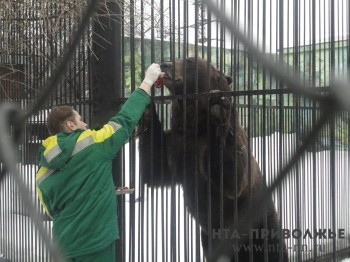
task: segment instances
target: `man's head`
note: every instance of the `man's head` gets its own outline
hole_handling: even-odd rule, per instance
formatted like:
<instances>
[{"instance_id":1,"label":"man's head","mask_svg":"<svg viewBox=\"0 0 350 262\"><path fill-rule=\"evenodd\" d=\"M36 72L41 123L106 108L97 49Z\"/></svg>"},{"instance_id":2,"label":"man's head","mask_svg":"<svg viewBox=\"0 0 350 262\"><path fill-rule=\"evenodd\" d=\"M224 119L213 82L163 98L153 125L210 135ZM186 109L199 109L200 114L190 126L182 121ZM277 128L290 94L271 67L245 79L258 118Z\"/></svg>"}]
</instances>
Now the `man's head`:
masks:
<instances>
[{"instance_id":1,"label":"man's head","mask_svg":"<svg viewBox=\"0 0 350 262\"><path fill-rule=\"evenodd\" d=\"M65 132L69 133L77 129L81 129L85 130L87 129L87 125L82 119L82 118L77 111L75 111L72 107L68 106L57 106L59 107L54 107L49 114L47 120L47 125L50 135L55 135L60 132Z\"/></svg>"}]
</instances>

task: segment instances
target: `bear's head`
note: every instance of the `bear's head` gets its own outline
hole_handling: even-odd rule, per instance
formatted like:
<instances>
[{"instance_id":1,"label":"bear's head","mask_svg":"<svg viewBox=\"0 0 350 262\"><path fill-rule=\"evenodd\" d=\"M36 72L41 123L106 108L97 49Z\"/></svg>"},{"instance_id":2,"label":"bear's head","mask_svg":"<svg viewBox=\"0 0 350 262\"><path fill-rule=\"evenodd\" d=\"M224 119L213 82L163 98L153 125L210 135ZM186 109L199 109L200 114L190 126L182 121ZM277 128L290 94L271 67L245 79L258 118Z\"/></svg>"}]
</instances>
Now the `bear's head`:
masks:
<instances>
[{"instance_id":1,"label":"bear's head","mask_svg":"<svg viewBox=\"0 0 350 262\"><path fill-rule=\"evenodd\" d=\"M185 59L179 59L174 61L161 64L161 71L165 73L163 78L164 84L169 90L172 94L179 95L185 94L206 93L215 90L230 91L229 85L230 86L232 82L232 78L221 73L214 66L203 59L198 58L196 64L196 60L193 56Z\"/></svg>"}]
</instances>

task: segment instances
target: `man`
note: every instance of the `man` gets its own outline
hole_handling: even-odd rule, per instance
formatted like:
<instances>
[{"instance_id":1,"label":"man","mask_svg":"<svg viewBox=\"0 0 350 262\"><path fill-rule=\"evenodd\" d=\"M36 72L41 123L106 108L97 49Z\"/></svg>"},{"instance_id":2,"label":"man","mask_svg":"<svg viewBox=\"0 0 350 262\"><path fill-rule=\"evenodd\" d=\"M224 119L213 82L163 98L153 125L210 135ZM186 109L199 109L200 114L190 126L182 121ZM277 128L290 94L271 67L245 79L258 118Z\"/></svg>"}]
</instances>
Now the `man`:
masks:
<instances>
[{"instance_id":1,"label":"man","mask_svg":"<svg viewBox=\"0 0 350 262\"><path fill-rule=\"evenodd\" d=\"M147 69L145 78L138 89L133 92L121 109L119 113L112 117L109 122L97 131L87 129L87 125L78 113L69 106L62 106L53 108L48 117L47 124L50 135L41 145L38 154L40 168L36 176L37 194L47 213L53 219L53 235L68 261L102 261L106 262L115 261L114 241L119 238L116 195L112 175L112 160L120 149L127 141L138 122L145 108L149 104L151 87L161 74L159 64L153 64Z\"/></svg>"}]
</instances>

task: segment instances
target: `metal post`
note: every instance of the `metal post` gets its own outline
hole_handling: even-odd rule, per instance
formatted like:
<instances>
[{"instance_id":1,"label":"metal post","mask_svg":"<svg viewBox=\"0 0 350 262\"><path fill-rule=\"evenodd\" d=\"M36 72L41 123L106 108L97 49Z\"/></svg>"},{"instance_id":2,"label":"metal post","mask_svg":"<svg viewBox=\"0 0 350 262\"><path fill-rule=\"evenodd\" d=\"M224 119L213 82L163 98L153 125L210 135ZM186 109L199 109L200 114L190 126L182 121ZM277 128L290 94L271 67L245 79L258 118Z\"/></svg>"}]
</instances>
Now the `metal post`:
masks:
<instances>
[{"instance_id":1,"label":"metal post","mask_svg":"<svg viewBox=\"0 0 350 262\"><path fill-rule=\"evenodd\" d=\"M104 125L120 108L123 95L122 76L122 44L121 11L119 4L114 1L107 1L105 6L101 6L93 23L93 52L91 62L92 100L91 127L98 128ZM118 153L113 163L113 178L116 185L122 185L122 170L123 166L122 159L122 154ZM117 261L120 261L123 256L122 245L120 241L117 241L116 250ZM118 222L120 226L120 238L123 239L123 232L122 225L124 224L120 217ZM120 211L122 208L122 203L119 202ZM108 9L108 15L103 15L106 14Z\"/></svg>"}]
</instances>

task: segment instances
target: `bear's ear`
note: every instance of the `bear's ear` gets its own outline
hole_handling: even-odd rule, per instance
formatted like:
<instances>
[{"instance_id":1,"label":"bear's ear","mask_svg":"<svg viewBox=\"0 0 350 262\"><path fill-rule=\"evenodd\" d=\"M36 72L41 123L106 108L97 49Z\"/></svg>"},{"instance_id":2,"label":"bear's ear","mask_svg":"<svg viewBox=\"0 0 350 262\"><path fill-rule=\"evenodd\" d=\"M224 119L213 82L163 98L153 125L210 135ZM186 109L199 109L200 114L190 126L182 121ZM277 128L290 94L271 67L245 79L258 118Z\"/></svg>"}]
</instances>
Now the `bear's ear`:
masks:
<instances>
[{"instance_id":1,"label":"bear's ear","mask_svg":"<svg viewBox=\"0 0 350 262\"><path fill-rule=\"evenodd\" d=\"M226 75L225 77L227 81L227 84L230 85L231 85L233 81L232 77Z\"/></svg>"}]
</instances>

